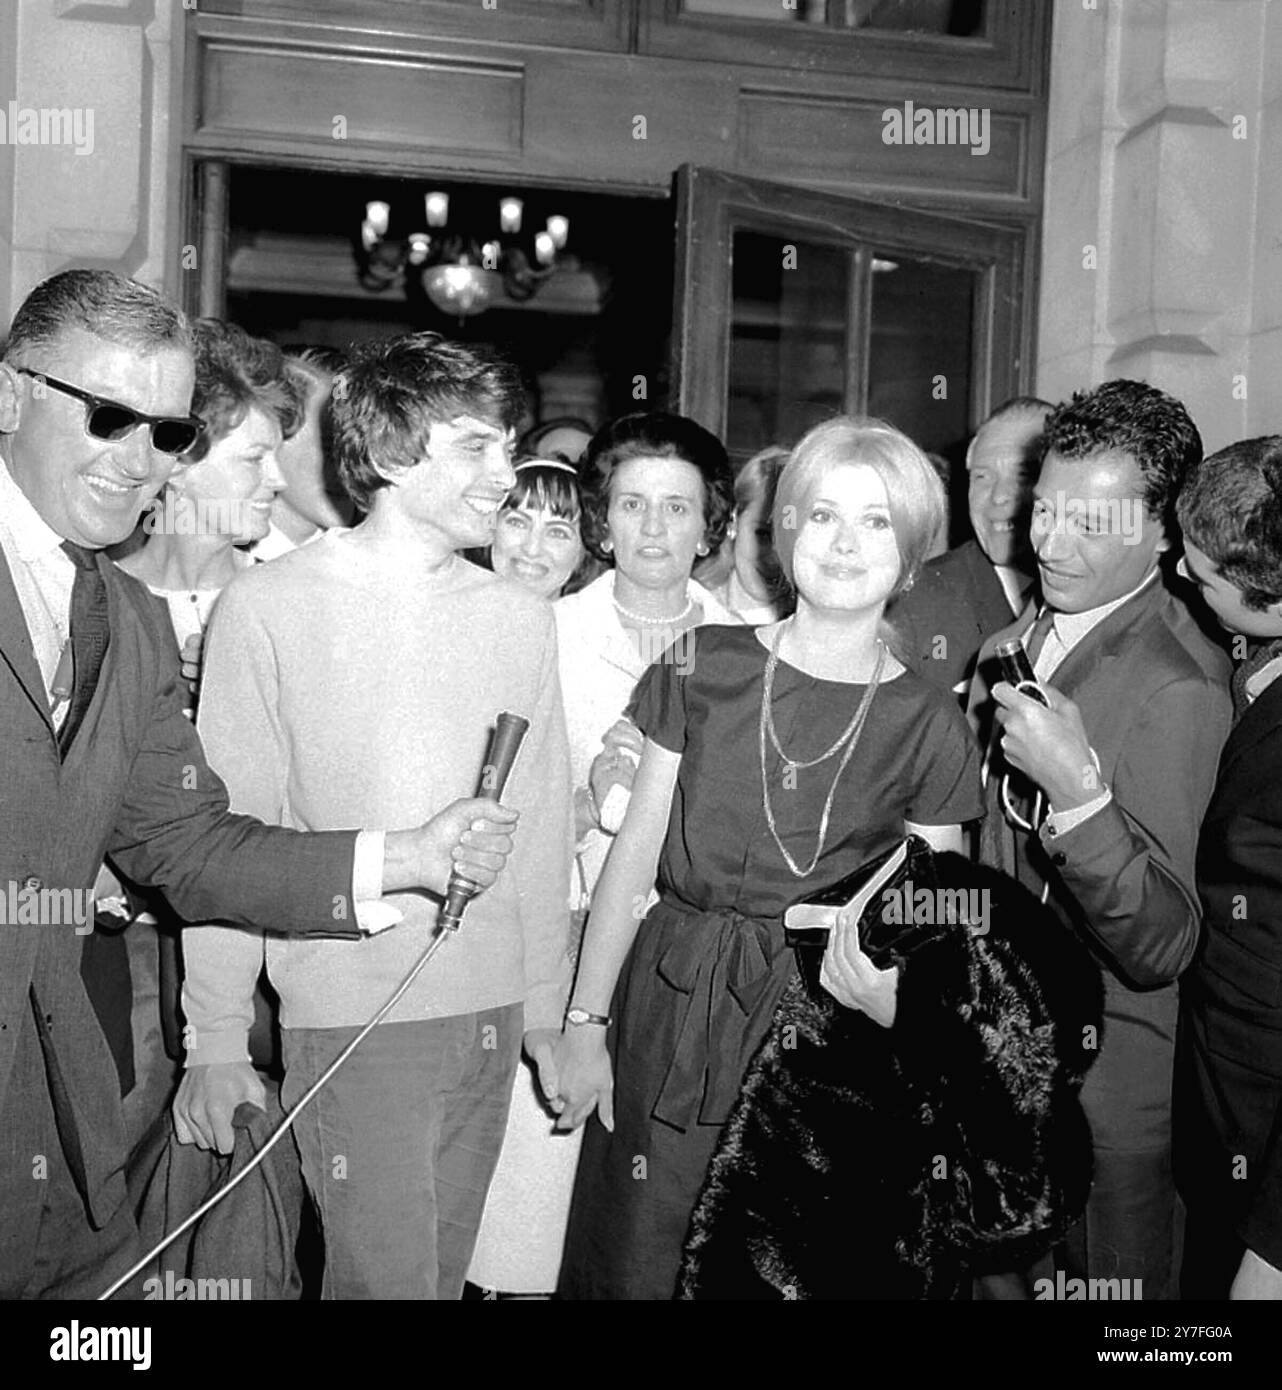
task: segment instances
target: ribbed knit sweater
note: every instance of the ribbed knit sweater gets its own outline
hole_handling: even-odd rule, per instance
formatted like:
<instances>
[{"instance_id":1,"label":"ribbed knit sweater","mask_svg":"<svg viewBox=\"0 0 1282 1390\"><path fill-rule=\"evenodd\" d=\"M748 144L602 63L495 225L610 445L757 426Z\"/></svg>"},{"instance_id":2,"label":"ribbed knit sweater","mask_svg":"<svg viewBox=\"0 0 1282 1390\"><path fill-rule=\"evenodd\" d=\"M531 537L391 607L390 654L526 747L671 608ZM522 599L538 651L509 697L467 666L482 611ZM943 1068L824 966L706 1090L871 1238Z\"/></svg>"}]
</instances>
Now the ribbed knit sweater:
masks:
<instances>
[{"instance_id":1,"label":"ribbed knit sweater","mask_svg":"<svg viewBox=\"0 0 1282 1390\"><path fill-rule=\"evenodd\" d=\"M273 562L242 573L224 590L210 628L202 675L199 727L210 762L226 781L234 808L273 823L311 830L343 828L404 829L423 823L455 798L474 795L493 720L504 709L527 717L531 726L503 800L522 812L513 853L497 883L471 903L462 930L443 946L388 1021L448 1017L524 1000L527 1027L559 1027L569 981L566 942L572 823L567 749L552 613L547 602L457 557L438 575L411 579L400 562L356 546L350 533L338 532ZM416 892L386 895L406 918L400 925L359 941L291 939L220 926L198 926L184 932L189 1065L245 1059L254 985L265 953L270 978L281 998L281 1026L319 1028L361 1025L383 1004L423 949L440 909L431 895Z\"/></svg>"}]
</instances>

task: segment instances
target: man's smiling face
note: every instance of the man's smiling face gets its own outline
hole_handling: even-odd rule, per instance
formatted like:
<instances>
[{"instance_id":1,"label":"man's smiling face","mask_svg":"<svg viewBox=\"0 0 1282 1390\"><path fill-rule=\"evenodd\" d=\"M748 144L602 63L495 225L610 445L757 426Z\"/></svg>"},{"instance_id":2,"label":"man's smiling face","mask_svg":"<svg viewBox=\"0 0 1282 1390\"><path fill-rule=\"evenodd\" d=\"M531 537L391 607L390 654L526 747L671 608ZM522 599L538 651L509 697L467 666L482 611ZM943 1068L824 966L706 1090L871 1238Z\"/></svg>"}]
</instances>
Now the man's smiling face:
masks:
<instances>
[{"instance_id":1,"label":"man's smiling face","mask_svg":"<svg viewBox=\"0 0 1282 1390\"><path fill-rule=\"evenodd\" d=\"M499 507L516 480L511 463L513 431L475 416L461 415L447 422L432 423L427 456L405 472L395 475L395 499L402 512L427 536L448 551L488 544L493 536Z\"/></svg>"},{"instance_id":2,"label":"man's smiling face","mask_svg":"<svg viewBox=\"0 0 1282 1390\"><path fill-rule=\"evenodd\" d=\"M86 433L86 404L10 367L0 367L0 448L11 475L46 523L62 537L94 550L119 542L132 533L143 507L158 493L178 460L153 449L149 428L143 423L119 440L99 440ZM23 366L147 414L183 418L190 414L194 375L193 357L183 348L167 346L148 353L101 338L79 327L64 330L52 345L31 348L23 357Z\"/></svg>"}]
</instances>

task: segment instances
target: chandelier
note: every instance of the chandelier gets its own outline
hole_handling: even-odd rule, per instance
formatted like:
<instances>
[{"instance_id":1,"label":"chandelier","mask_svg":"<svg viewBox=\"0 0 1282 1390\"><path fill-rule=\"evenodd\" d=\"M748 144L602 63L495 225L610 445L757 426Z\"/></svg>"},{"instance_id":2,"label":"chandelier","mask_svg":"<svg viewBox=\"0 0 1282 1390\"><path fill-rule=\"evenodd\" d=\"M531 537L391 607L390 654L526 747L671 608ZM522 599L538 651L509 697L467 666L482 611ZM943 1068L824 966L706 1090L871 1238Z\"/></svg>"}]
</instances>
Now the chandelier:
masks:
<instances>
[{"instance_id":1,"label":"chandelier","mask_svg":"<svg viewBox=\"0 0 1282 1390\"><path fill-rule=\"evenodd\" d=\"M529 300L560 267L561 255L568 239L569 219L558 214L547 218L545 228L534 235L528 253L520 240L525 205L519 197L505 196L499 199L498 236L482 241L479 236L449 227L450 194L437 190L424 195L425 230L416 230L403 240L388 237L392 209L386 201L368 201L361 226L357 260L359 282L365 289L380 294L403 279L408 289L416 279L430 302L441 312L462 319L480 313L505 296L520 303Z\"/></svg>"}]
</instances>

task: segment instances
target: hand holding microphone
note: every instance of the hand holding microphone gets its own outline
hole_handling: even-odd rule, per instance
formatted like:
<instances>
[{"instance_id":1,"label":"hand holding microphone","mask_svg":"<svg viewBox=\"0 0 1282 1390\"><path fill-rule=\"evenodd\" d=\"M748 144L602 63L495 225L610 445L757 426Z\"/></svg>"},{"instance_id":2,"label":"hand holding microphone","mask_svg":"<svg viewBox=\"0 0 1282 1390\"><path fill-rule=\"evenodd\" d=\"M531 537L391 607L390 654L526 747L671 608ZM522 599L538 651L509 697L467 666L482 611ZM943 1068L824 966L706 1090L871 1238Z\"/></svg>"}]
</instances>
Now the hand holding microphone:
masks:
<instances>
[{"instance_id":1,"label":"hand holding microphone","mask_svg":"<svg viewBox=\"0 0 1282 1390\"><path fill-rule=\"evenodd\" d=\"M504 789L523 739L529 727L528 719L502 712L498 717L480 780L481 801L495 803L485 807L482 823L500 810L515 819L517 814L497 805ZM488 877L478 877L473 868L474 855L469 859L469 837L478 835L477 823L463 833L454 852L454 864L447 883L446 901L439 920L440 930L458 931L467 902L492 883L503 863ZM504 863L510 850L510 846L502 855Z\"/></svg>"},{"instance_id":2,"label":"hand holding microphone","mask_svg":"<svg viewBox=\"0 0 1282 1390\"><path fill-rule=\"evenodd\" d=\"M495 883L511 852L519 813L498 803L528 721L509 714L500 714L481 778L480 796L456 800L415 830L386 832L382 888L384 892L423 888L446 897L455 910L454 924L469 899Z\"/></svg>"},{"instance_id":3,"label":"hand holding microphone","mask_svg":"<svg viewBox=\"0 0 1282 1390\"><path fill-rule=\"evenodd\" d=\"M1015 638L996 645L995 653L1003 679L1017 691L1049 708L1050 702L1037 679L1026 649L1021 639Z\"/></svg>"},{"instance_id":4,"label":"hand holding microphone","mask_svg":"<svg viewBox=\"0 0 1282 1390\"><path fill-rule=\"evenodd\" d=\"M1009 819L1023 829L1036 831L1050 806L1061 812L1086 804L1100 794L1099 760L1092 748L1077 705L1063 693L1037 681L1022 642L1016 640L1001 644L996 650L1004 680L993 687L993 697L999 707L995 717L1003 735L1003 753L1008 765L1033 783L1032 815L1026 817L1013 805L1010 775L1002 776L1002 804Z\"/></svg>"}]
</instances>

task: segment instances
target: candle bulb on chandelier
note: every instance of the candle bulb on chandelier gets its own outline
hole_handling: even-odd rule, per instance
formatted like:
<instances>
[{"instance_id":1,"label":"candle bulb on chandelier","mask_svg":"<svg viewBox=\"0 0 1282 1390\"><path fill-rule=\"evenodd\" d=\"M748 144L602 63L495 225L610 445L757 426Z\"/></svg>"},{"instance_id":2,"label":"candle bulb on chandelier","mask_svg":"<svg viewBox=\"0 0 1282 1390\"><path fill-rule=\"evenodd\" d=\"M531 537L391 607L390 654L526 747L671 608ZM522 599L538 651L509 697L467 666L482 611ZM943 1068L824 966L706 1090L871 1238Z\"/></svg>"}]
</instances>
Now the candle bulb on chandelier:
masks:
<instances>
[{"instance_id":1,"label":"candle bulb on chandelier","mask_svg":"<svg viewBox=\"0 0 1282 1390\"><path fill-rule=\"evenodd\" d=\"M434 191L425 194L425 214L428 227L445 227L448 218L449 196L446 192Z\"/></svg>"},{"instance_id":2,"label":"candle bulb on chandelier","mask_svg":"<svg viewBox=\"0 0 1282 1390\"><path fill-rule=\"evenodd\" d=\"M521 229L523 205L522 200L514 197L505 197L500 200L499 206L500 218L500 229L503 233L512 234L518 233Z\"/></svg>"},{"instance_id":3,"label":"candle bulb on chandelier","mask_svg":"<svg viewBox=\"0 0 1282 1390\"><path fill-rule=\"evenodd\" d=\"M390 206L386 201L368 201L365 210L365 219L370 231L378 238L384 237L388 230L390 222Z\"/></svg>"},{"instance_id":4,"label":"candle bulb on chandelier","mask_svg":"<svg viewBox=\"0 0 1282 1390\"><path fill-rule=\"evenodd\" d=\"M550 266L556 258L556 247L550 232L544 231L537 234L535 241L535 255L540 265Z\"/></svg>"},{"instance_id":5,"label":"candle bulb on chandelier","mask_svg":"<svg viewBox=\"0 0 1282 1390\"><path fill-rule=\"evenodd\" d=\"M560 215L552 215L547 218L546 229L556 250L561 250L565 248L568 238L568 218Z\"/></svg>"}]
</instances>

